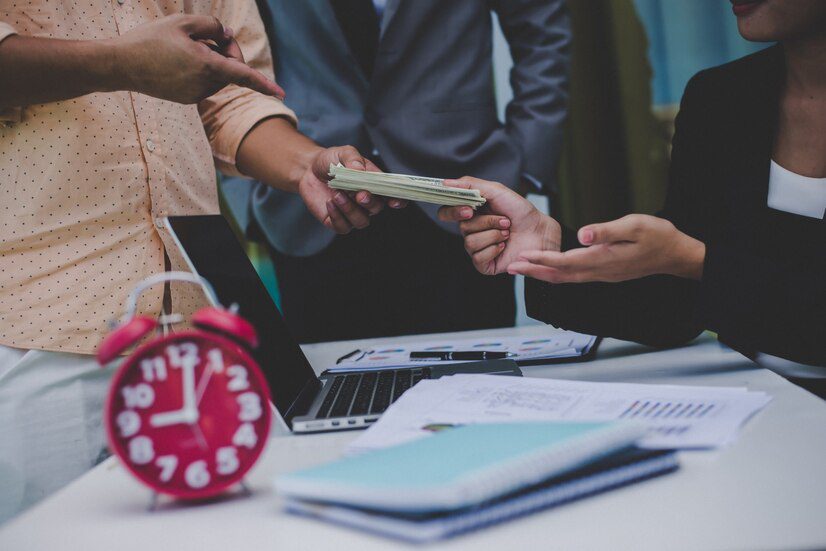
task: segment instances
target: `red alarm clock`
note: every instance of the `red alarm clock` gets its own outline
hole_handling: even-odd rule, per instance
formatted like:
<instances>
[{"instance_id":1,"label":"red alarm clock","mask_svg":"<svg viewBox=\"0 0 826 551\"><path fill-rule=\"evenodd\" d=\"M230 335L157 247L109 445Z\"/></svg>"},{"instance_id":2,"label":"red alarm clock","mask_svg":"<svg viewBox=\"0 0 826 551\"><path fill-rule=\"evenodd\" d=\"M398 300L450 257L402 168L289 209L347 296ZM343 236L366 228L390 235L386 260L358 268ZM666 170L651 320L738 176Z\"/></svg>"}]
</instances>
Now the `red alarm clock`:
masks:
<instances>
[{"instance_id":1,"label":"red alarm clock","mask_svg":"<svg viewBox=\"0 0 826 551\"><path fill-rule=\"evenodd\" d=\"M229 308L205 307L195 313L191 321L196 329L157 335L140 346L125 359L113 377L106 405L104 418L110 447L132 474L155 491L184 499L195 499L213 496L240 482L262 453L268 437L271 422L270 395L266 381L259 367L248 351L257 345L257 335L252 325ZM160 327L160 322L150 317L135 315L139 295L150 286L171 281L184 281L200 285L213 304L219 304L209 283L199 276L184 272L169 272L147 278L132 292L124 322L103 340L97 354L100 365L106 365Z\"/></svg>"}]
</instances>

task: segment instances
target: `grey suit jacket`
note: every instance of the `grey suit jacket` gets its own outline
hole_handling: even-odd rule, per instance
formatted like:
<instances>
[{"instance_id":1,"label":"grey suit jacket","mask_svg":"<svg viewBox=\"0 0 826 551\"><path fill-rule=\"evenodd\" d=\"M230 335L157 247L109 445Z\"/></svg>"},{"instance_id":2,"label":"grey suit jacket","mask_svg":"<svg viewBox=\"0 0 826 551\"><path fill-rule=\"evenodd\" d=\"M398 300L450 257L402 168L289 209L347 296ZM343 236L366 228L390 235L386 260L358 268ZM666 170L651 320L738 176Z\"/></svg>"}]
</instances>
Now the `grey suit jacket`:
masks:
<instances>
[{"instance_id":1,"label":"grey suit jacket","mask_svg":"<svg viewBox=\"0 0 826 551\"><path fill-rule=\"evenodd\" d=\"M368 157L377 153L389 171L450 178L471 175L516 187L527 178L552 190L566 108L570 31L564 0L388 0L383 17L374 74L368 79L352 55L328 0L266 0L271 16L271 41L277 82L287 91L287 104L298 114L299 130L322 146L353 145ZM261 183L229 177L221 184L231 209L244 227L253 216L271 243L283 253L301 256L315 254L328 245L335 235L310 215L299 196L275 190ZM492 72L492 12L496 12L515 62L510 76L514 97L507 107L504 126L497 118ZM435 205L421 205L438 225ZM444 228L456 232L454 223Z\"/></svg>"}]
</instances>

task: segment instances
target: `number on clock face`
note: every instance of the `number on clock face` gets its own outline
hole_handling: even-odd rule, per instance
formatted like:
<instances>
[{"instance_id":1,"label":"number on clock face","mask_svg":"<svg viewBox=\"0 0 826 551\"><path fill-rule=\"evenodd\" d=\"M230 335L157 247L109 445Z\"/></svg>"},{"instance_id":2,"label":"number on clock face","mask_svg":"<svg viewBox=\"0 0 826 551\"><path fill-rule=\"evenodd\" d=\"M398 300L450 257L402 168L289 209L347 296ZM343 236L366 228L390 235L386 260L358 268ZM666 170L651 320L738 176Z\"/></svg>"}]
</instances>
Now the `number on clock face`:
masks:
<instances>
[{"instance_id":1,"label":"number on clock face","mask_svg":"<svg viewBox=\"0 0 826 551\"><path fill-rule=\"evenodd\" d=\"M196 497L209 495L239 480L252 465L262 450L269 427L269 396L262 376L251 358L235 345L224 339L197 333L178 333L145 347L139 357L129 358L120 369L113 384L108 417L113 449L139 478L157 490L183 497Z\"/></svg>"}]
</instances>

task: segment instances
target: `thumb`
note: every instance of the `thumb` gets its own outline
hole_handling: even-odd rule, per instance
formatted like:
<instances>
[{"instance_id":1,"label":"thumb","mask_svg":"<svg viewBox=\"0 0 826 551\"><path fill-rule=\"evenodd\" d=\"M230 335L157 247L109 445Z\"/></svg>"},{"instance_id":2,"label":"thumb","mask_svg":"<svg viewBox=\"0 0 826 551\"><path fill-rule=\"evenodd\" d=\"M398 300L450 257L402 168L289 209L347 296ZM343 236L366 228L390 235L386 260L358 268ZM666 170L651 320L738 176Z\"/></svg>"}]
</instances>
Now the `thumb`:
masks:
<instances>
[{"instance_id":1,"label":"thumb","mask_svg":"<svg viewBox=\"0 0 826 551\"><path fill-rule=\"evenodd\" d=\"M346 167L352 169L365 171L366 167L365 160L358 150L351 146L344 146L335 149L335 156L337 156L338 161Z\"/></svg>"},{"instance_id":2,"label":"thumb","mask_svg":"<svg viewBox=\"0 0 826 551\"><path fill-rule=\"evenodd\" d=\"M457 180L445 180L445 185L478 190L486 200L485 208L491 213L506 216L513 220L522 216L534 208L529 201L515 191L500 183L466 176Z\"/></svg>"},{"instance_id":3,"label":"thumb","mask_svg":"<svg viewBox=\"0 0 826 551\"><path fill-rule=\"evenodd\" d=\"M229 38L226 34L223 25L220 20L212 16L186 16L182 22L182 27L189 35L192 39L199 40L212 40L219 44L223 43Z\"/></svg>"},{"instance_id":4,"label":"thumb","mask_svg":"<svg viewBox=\"0 0 826 551\"><path fill-rule=\"evenodd\" d=\"M468 189L475 189L481 192L484 197L489 200L495 197L508 188L497 182L490 181L468 176L457 179L448 179L444 180L444 184L451 187L456 187Z\"/></svg>"},{"instance_id":5,"label":"thumb","mask_svg":"<svg viewBox=\"0 0 826 551\"><path fill-rule=\"evenodd\" d=\"M588 246L590 245L601 244L632 240L635 223L633 217L624 217L613 221L585 226L578 231L578 238L581 244Z\"/></svg>"}]
</instances>

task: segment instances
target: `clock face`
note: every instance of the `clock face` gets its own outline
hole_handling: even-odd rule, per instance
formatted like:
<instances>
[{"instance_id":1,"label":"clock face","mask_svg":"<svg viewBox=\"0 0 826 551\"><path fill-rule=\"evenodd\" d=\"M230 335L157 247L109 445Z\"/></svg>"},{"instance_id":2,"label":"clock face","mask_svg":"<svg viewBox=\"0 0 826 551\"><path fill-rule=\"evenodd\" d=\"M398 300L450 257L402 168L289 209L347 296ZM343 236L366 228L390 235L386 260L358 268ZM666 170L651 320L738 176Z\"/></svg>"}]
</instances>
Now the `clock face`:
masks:
<instances>
[{"instance_id":1,"label":"clock face","mask_svg":"<svg viewBox=\"0 0 826 551\"><path fill-rule=\"evenodd\" d=\"M215 495L241 480L262 452L268 437L271 417L268 386L255 361L241 347L225 338L198 331L185 331L145 344L127 358L114 377L107 404L106 422L110 446L133 474L156 491L182 498L199 498Z\"/></svg>"}]
</instances>

